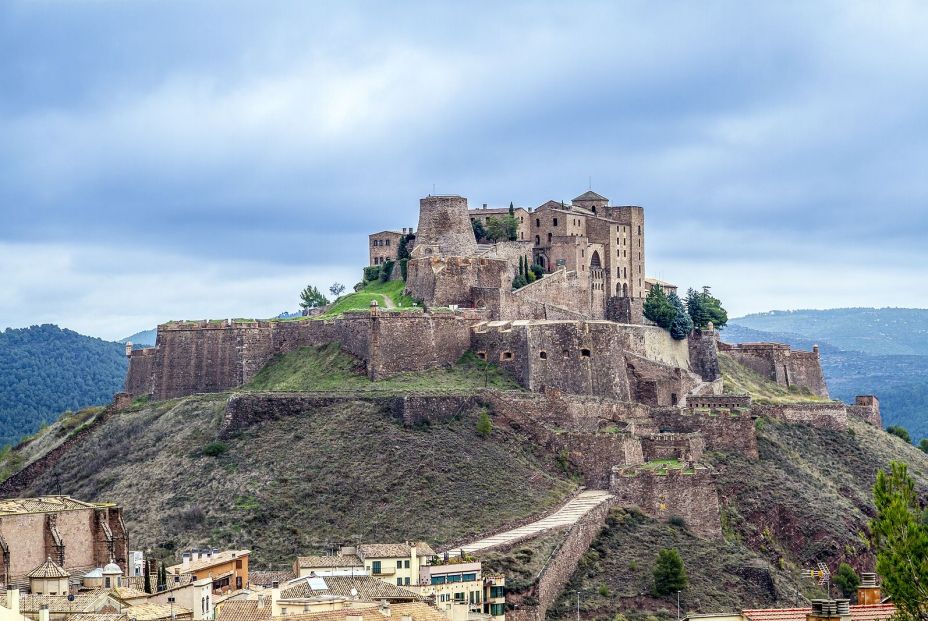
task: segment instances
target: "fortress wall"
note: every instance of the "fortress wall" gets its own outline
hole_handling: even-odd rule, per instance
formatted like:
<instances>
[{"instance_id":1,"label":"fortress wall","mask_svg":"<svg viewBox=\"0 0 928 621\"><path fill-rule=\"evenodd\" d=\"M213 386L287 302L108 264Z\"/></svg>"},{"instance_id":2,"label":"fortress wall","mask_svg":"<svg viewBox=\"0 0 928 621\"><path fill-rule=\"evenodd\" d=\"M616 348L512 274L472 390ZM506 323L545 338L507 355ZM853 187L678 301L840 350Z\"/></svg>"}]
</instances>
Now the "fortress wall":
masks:
<instances>
[{"instance_id":1,"label":"fortress wall","mask_svg":"<svg viewBox=\"0 0 928 621\"><path fill-rule=\"evenodd\" d=\"M735 361L782 386L797 386L808 390L817 396L828 397L828 392L821 366L817 347L811 352L791 350L787 345L772 343L746 343L734 345L721 344L720 349L732 357Z\"/></svg>"},{"instance_id":2,"label":"fortress wall","mask_svg":"<svg viewBox=\"0 0 928 621\"><path fill-rule=\"evenodd\" d=\"M763 416L793 424L804 424L809 426L837 431L846 430L848 426L846 405L839 402L822 402L779 405L754 405L751 412L755 416Z\"/></svg>"},{"instance_id":3,"label":"fortress wall","mask_svg":"<svg viewBox=\"0 0 928 621\"><path fill-rule=\"evenodd\" d=\"M153 375L157 358L157 349L152 347L132 351L129 357L129 365L124 387L124 391L129 394L138 396L154 394Z\"/></svg>"},{"instance_id":4,"label":"fortress wall","mask_svg":"<svg viewBox=\"0 0 928 621\"><path fill-rule=\"evenodd\" d=\"M652 434L641 439L641 448L644 461L675 459L688 462L696 462L701 459L705 451L706 445L704 436L700 433L665 433Z\"/></svg>"},{"instance_id":5,"label":"fortress wall","mask_svg":"<svg viewBox=\"0 0 928 621\"><path fill-rule=\"evenodd\" d=\"M711 410L713 411L674 408L652 408L651 416L660 431L682 433L701 433L705 440L706 450L739 453L751 459L758 459L758 448L754 420L748 411L728 410Z\"/></svg>"},{"instance_id":6,"label":"fortress wall","mask_svg":"<svg viewBox=\"0 0 928 621\"><path fill-rule=\"evenodd\" d=\"M526 286L511 292L505 291L503 297L503 303L498 317L502 319L518 318L523 319L573 319L592 318L589 292L580 288L579 279L575 273L562 268Z\"/></svg>"},{"instance_id":7,"label":"fortress wall","mask_svg":"<svg viewBox=\"0 0 928 621\"><path fill-rule=\"evenodd\" d=\"M506 260L482 257L462 257L458 256L444 257L432 256L414 259L408 263L406 291L413 297L421 300L428 306L443 306L456 305L468 307L475 306L475 288L506 290L510 288L515 271Z\"/></svg>"},{"instance_id":8,"label":"fortress wall","mask_svg":"<svg viewBox=\"0 0 928 621\"><path fill-rule=\"evenodd\" d=\"M158 353L153 374L154 382L154 397L159 400L174 398L200 392L217 392L242 385L273 356L272 324L268 322L221 322L175 323L159 326L156 342Z\"/></svg>"},{"instance_id":9,"label":"fortress wall","mask_svg":"<svg viewBox=\"0 0 928 621\"><path fill-rule=\"evenodd\" d=\"M371 321L370 352L368 360L368 371L371 379L376 380L403 372L423 370L453 364L469 349L471 341L471 325L476 321L471 314L453 313L427 315L412 313L382 314Z\"/></svg>"},{"instance_id":10,"label":"fortress wall","mask_svg":"<svg viewBox=\"0 0 928 621\"><path fill-rule=\"evenodd\" d=\"M428 196L420 200L419 220L416 235L416 245L412 253L414 258L432 255L457 256L471 256L476 253L477 245L468 211L466 198L458 196Z\"/></svg>"},{"instance_id":11,"label":"fortress wall","mask_svg":"<svg viewBox=\"0 0 928 621\"><path fill-rule=\"evenodd\" d=\"M696 329L690 334L687 339L691 369L705 381L710 382L720 378L721 374L718 358L717 340L718 332L714 330L700 330Z\"/></svg>"},{"instance_id":12,"label":"fortress wall","mask_svg":"<svg viewBox=\"0 0 928 621\"><path fill-rule=\"evenodd\" d=\"M651 406L663 406L676 405L684 400L685 395L697 385L696 378L682 369L651 361L643 357L627 353L625 357L632 400Z\"/></svg>"},{"instance_id":13,"label":"fortress wall","mask_svg":"<svg viewBox=\"0 0 928 621\"><path fill-rule=\"evenodd\" d=\"M554 390L548 390L543 394L529 394L491 390L482 392L481 397L495 412L514 419L519 417L530 424L543 423L574 432L593 432L612 427L636 435L643 435L654 432L658 429L652 423L646 406L627 402L621 402L592 396L567 394Z\"/></svg>"},{"instance_id":14,"label":"fortress wall","mask_svg":"<svg viewBox=\"0 0 928 621\"><path fill-rule=\"evenodd\" d=\"M848 413L879 429L882 429L882 422L879 401L875 396L869 395L864 395L855 397L855 404L846 406Z\"/></svg>"},{"instance_id":15,"label":"fortress wall","mask_svg":"<svg viewBox=\"0 0 928 621\"><path fill-rule=\"evenodd\" d=\"M615 496L617 504L637 507L647 515L664 520L674 516L682 517L691 531L699 536L714 539L722 537L718 496L713 473L706 468L698 467L692 472L672 468L663 475L651 469L632 468L617 468L613 470L610 489Z\"/></svg>"}]
</instances>

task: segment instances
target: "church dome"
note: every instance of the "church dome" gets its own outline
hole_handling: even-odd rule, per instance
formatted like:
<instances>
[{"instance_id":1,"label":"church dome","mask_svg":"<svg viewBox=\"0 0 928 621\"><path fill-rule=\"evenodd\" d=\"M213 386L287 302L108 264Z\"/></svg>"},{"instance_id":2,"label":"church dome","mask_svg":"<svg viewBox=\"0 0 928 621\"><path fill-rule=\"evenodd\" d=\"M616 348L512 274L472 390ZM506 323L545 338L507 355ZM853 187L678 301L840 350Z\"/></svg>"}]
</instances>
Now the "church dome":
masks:
<instances>
[{"instance_id":1,"label":"church dome","mask_svg":"<svg viewBox=\"0 0 928 621\"><path fill-rule=\"evenodd\" d=\"M111 562L105 566L102 571L102 575L122 575L122 569L118 565L113 562Z\"/></svg>"}]
</instances>

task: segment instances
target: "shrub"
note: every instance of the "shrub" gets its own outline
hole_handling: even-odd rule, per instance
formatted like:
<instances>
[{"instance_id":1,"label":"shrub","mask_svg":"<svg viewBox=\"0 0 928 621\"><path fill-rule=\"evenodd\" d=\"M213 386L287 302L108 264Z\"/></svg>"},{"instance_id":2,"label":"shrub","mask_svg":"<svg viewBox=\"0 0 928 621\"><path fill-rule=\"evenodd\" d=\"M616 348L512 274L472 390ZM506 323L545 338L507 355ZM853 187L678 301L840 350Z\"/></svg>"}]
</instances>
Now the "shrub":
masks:
<instances>
[{"instance_id":1,"label":"shrub","mask_svg":"<svg viewBox=\"0 0 928 621\"><path fill-rule=\"evenodd\" d=\"M227 452L228 450L228 446L222 442L218 441L213 441L206 445L203 449L203 454L207 456L213 457L217 457Z\"/></svg>"},{"instance_id":2,"label":"shrub","mask_svg":"<svg viewBox=\"0 0 928 621\"><path fill-rule=\"evenodd\" d=\"M676 310L666 295L662 287L658 286L653 286L644 303L643 311L645 317L659 326L665 329L669 329L676 315Z\"/></svg>"},{"instance_id":3,"label":"shrub","mask_svg":"<svg viewBox=\"0 0 928 621\"><path fill-rule=\"evenodd\" d=\"M493 427L487 411L483 410L479 415L476 427L477 432L484 437L488 437L492 433Z\"/></svg>"},{"instance_id":4,"label":"shrub","mask_svg":"<svg viewBox=\"0 0 928 621\"><path fill-rule=\"evenodd\" d=\"M919 449L926 453L928 453L928 438L922 438L918 446Z\"/></svg>"},{"instance_id":5,"label":"shrub","mask_svg":"<svg viewBox=\"0 0 928 621\"><path fill-rule=\"evenodd\" d=\"M391 260L387 260L382 264L382 268L379 277L381 282L387 282L391 277L395 262Z\"/></svg>"},{"instance_id":6,"label":"shrub","mask_svg":"<svg viewBox=\"0 0 928 621\"><path fill-rule=\"evenodd\" d=\"M687 584L687 577L683 562L677 550L672 548L665 548L659 552L653 573L654 577L654 591L656 595L662 596L671 594L683 589Z\"/></svg>"},{"instance_id":7,"label":"shrub","mask_svg":"<svg viewBox=\"0 0 928 621\"><path fill-rule=\"evenodd\" d=\"M861 582L860 578L856 571L849 564L842 562L833 580L834 584L839 588L845 597L850 597L855 593Z\"/></svg>"},{"instance_id":8,"label":"shrub","mask_svg":"<svg viewBox=\"0 0 928 621\"><path fill-rule=\"evenodd\" d=\"M681 516L675 515L668 518L668 524L669 524L678 528L685 529L687 528L687 524L685 519Z\"/></svg>"},{"instance_id":9,"label":"shrub","mask_svg":"<svg viewBox=\"0 0 928 621\"><path fill-rule=\"evenodd\" d=\"M903 440L907 443L911 443L911 437L907 429L906 429L900 425L891 425L886 428L887 433L895 436Z\"/></svg>"},{"instance_id":10,"label":"shrub","mask_svg":"<svg viewBox=\"0 0 928 621\"><path fill-rule=\"evenodd\" d=\"M363 269L363 280L366 282L374 281L379 279L381 274L381 265L376 265L374 266L368 266Z\"/></svg>"},{"instance_id":11,"label":"shrub","mask_svg":"<svg viewBox=\"0 0 928 621\"><path fill-rule=\"evenodd\" d=\"M600 596L605 598L609 596L609 592L608 588L605 583L601 583L598 588L598 592Z\"/></svg>"},{"instance_id":12,"label":"shrub","mask_svg":"<svg viewBox=\"0 0 928 621\"><path fill-rule=\"evenodd\" d=\"M536 279L541 278L544 274L544 268L536 263L531 265L531 271L536 275Z\"/></svg>"}]
</instances>

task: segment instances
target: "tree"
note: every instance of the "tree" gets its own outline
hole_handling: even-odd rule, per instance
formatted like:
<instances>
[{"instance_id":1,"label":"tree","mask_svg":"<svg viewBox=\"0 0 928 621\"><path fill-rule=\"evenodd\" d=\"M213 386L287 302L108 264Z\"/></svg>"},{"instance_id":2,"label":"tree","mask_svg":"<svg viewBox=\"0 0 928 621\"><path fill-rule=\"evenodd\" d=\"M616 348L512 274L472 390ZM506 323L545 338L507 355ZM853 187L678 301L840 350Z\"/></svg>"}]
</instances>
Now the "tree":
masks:
<instances>
[{"instance_id":1,"label":"tree","mask_svg":"<svg viewBox=\"0 0 928 621\"><path fill-rule=\"evenodd\" d=\"M911 443L911 437L907 429L899 425L891 425L886 428L886 430L888 433L897 437L903 440L907 443Z\"/></svg>"},{"instance_id":2,"label":"tree","mask_svg":"<svg viewBox=\"0 0 928 621\"><path fill-rule=\"evenodd\" d=\"M727 324L728 316L727 311L722 307L719 299L711 295L709 286L704 286L700 292L689 288L686 297L686 306L695 327L701 329L707 328L709 322L713 323L715 328L722 328Z\"/></svg>"},{"instance_id":3,"label":"tree","mask_svg":"<svg viewBox=\"0 0 928 621\"><path fill-rule=\"evenodd\" d=\"M301 301L300 306L305 309L311 309L327 305L330 301L314 286L309 285L300 293Z\"/></svg>"},{"instance_id":4,"label":"tree","mask_svg":"<svg viewBox=\"0 0 928 621\"><path fill-rule=\"evenodd\" d=\"M157 589L159 592L167 589L167 579L166 566L164 562L159 563L158 585Z\"/></svg>"},{"instance_id":5,"label":"tree","mask_svg":"<svg viewBox=\"0 0 928 621\"><path fill-rule=\"evenodd\" d=\"M919 449L926 453L928 453L928 438L922 438L918 446Z\"/></svg>"},{"instance_id":6,"label":"tree","mask_svg":"<svg viewBox=\"0 0 928 621\"><path fill-rule=\"evenodd\" d=\"M476 241L480 241L487 238L487 233L481 221L476 218L472 220L472 227Z\"/></svg>"},{"instance_id":7,"label":"tree","mask_svg":"<svg viewBox=\"0 0 928 621\"><path fill-rule=\"evenodd\" d=\"M488 218L486 228L486 238L494 242L515 240L517 235L518 224L514 216L508 215L501 218L492 217Z\"/></svg>"},{"instance_id":8,"label":"tree","mask_svg":"<svg viewBox=\"0 0 928 621\"><path fill-rule=\"evenodd\" d=\"M688 580L682 559L676 549L666 547L659 552L653 573L654 577L654 590L657 595L669 595L686 587Z\"/></svg>"},{"instance_id":9,"label":"tree","mask_svg":"<svg viewBox=\"0 0 928 621\"><path fill-rule=\"evenodd\" d=\"M891 461L889 473L880 469L874 489L874 503L877 515L869 524L877 559L876 570L882 578L882 588L897 607L898 618L907 621L928 621L928 526L923 522L924 508L920 504L912 478L908 475L906 464Z\"/></svg>"},{"instance_id":10,"label":"tree","mask_svg":"<svg viewBox=\"0 0 928 621\"><path fill-rule=\"evenodd\" d=\"M644 316L664 329L669 329L676 315L676 310L666 295L662 287L655 285L651 289L644 303Z\"/></svg>"},{"instance_id":11,"label":"tree","mask_svg":"<svg viewBox=\"0 0 928 621\"><path fill-rule=\"evenodd\" d=\"M509 241L516 241L517 237L517 220L516 222L514 207L513 202L510 202L508 213L507 224L509 235Z\"/></svg>"},{"instance_id":12,"label":"tree","mask_svg":"<svg viewBox=\"0 0 928 621\"><path fill-rule=\"evenodd\" d=\"M675 292L666 297L675 310L675 315L669 327L670 333L673 339L678 340L686 339L693 329L693 323L683 303Z\"/></svg>"},{"instance_id":13,"label":"tree","mask_svg":"<svg viewBox=\"0 0 928 621\"><path fill-rule=\"evenodd\" d=\"M836 574L833 579L834 584L838 587L844 596L848 598L855 594L857 589L860 585L861 581L859 576L855 570L848 564L842 561Z\"/></svg>"},{"instance_id":14,"label":"tree","mask_svg":"<svg viewBox=\"0 0 928 621\"><path fill-rule=\"evenodd\" d=\"M345 286L340 283L336 282L330 286L329 290L333 297L337 299L345 290Z\"/></svg>"},{"instance_id":15,"label":"tree","mask_svg":"<svg viewBox=\"0 0 928 621\"><path fill-rule=\"evenodd\" d=\"M493 427L487 411L483 410L480 414L477 422L476 429L479 434L484 437L488 437L492 432Z\"/></svg>"},{"instance_id":16,"label":"tree","mask_svg":"<svg viewBox=\"0 0 928 621\"><path fill-rule=\"evenodd\" d=\"M152 589L150 581L150 566L151 560L147 556L144 560L144 576L143 578L144 582L143 586L146 593L152 593Z\"/></svg>"},{"instance_id":17,"label":"tree","mask_svg":"<svg viewBox=\"0 0 928 621\"><path fill-rule=\"evenodd\" d=\"M539 263L535 263L531 265L531 270L535 275L537 280L538 279L542 278L544 274L544 269Z\"/></svg>"}]
</instances>

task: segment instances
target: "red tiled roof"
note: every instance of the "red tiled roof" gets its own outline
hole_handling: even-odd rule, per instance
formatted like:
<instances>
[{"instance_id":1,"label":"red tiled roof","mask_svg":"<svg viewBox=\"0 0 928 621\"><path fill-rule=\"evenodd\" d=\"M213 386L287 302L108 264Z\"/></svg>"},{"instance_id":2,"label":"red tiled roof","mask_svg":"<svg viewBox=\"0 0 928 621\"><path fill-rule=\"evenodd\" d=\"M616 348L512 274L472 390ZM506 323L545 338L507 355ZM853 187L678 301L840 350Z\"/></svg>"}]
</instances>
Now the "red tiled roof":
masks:
<instances>
[{"instance_id":1,"label":"red tiled roof","mask_svg":"<svg viewBox=\"0 0 928 621\"><path fill-rule=\"evenodd\" d=\"M854 605L850 606L851 615L853 621L883 621L893 616L896 612L896 608L894 604L888 603L886 604L860 605Z\"/></svg>"},{"instance_id":2,"label":"red tiled roof","mask_svg":"<svg viewBox=\"0 0 928 621\"><path fill-rule=\"evenodd\" d=\"M743 610L742 615L750 621L805 621L812 608L762 609ZM874 605L850 605L851 621L886 621L895 614L897 608L892 604L878 604Z\"/></svg>"}]
</instances>

